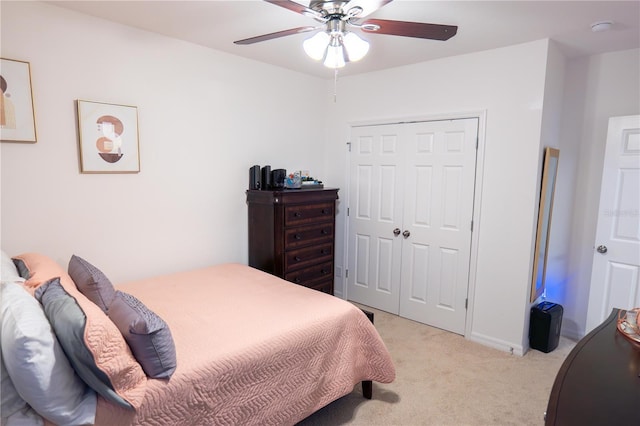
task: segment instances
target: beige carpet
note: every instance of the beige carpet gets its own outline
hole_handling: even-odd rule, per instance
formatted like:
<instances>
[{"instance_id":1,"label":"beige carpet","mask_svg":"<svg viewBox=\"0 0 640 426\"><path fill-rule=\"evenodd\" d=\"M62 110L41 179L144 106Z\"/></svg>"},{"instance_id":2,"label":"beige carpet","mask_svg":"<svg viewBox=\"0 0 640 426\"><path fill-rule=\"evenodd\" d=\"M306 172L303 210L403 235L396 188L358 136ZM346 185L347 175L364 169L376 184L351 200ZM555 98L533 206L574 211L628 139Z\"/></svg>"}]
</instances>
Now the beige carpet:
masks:
<instances>
[{"instance_id":1,"label":"beige carpet","mask_svg":"<svg viewBox=\"0 0 640 426\"><path fill-rule=\"evenodd\" d=\"M466 340L461 336L365 307L375 313L375 325L386 344L395 362L397 377L392 384L374 383L372 400L363 399L360 384L348 395L327 406L301 422L299 426L326 425L488 425L542 425L548 399L556 374L575 342L561 338L558 348L547 354L532 349L523 357L506 353Z\"/></svg>"}]
</instances>

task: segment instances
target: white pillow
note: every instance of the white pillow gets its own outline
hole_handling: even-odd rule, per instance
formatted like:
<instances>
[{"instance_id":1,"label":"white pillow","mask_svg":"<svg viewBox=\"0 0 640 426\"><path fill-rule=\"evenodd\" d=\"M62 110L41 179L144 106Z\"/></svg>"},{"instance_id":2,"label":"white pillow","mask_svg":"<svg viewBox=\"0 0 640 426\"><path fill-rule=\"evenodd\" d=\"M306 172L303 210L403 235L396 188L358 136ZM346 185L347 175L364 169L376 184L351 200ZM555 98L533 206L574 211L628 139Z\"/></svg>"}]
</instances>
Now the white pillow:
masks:
<instances>
[{"instance_id":1,"label":"white pillow","mask_svg":"<svg viewBox=\"0 0 640 426\"><path fill-rule=\"evenodd\" d=\"M40 304L19 284L2 282L1 289L0 315L2 319L1 332L1 347L4 364L14 386L19 394L37 413L56 424L65 425L94 424L97 403L96 394L75 373L56 338Z\"/></svg>"},{"instance_id":2,"label":"white pillow","mask_svg":"<svg viewBox=\"0 0 640 426\"><path fill-rule=\"evenodd\" d=\"M1 251L1 255L0 274L1 278L0 280L2 283L9 282L16 282L21 283L26 280L20 276L15 265L9 256L3 251Z\"/></svg>"},{"instance_id":3,"label":"white pillow","mask_svg":"<svg viewBox=\"0 0 640 426\"><path fill-rule=\"evenodd\" d=\"M43 418L38 414L30 407L27 404L24 408L9 416L7 418L3 417L2 420L2 426L43 426L44 422Z\"/></svg>"},{"instance_id":4,"label":"white pillow","mask_svg":"<svg viewBox=\"0 0 640 426\"><path fill-rule=\"evenodd\" d=\"M0 414L2 418L1 424L4 426L6 422L5 419L25 408L28 407L25 401L21 398L12 382L4 365L1 352L0 353L0 370L1 374L0 389Z\"/></svg>"}]
</instances>

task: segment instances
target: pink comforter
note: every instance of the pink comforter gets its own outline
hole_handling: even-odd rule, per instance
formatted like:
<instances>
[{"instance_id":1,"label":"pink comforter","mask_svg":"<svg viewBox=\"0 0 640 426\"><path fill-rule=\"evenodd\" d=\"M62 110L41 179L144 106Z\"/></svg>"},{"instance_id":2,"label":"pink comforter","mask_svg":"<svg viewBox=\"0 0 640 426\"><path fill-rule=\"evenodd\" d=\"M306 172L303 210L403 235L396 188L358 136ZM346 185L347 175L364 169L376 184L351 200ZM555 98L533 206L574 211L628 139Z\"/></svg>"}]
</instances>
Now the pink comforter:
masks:
<instances>
[{"instance_id":1,"label":"pink comforter","mask_svg":"<svg viewBox=\"0 0 640 426\"><path fill-rule=\"evenodd\" d=\"M226 264L203 269L148 279L117 286L121 290L136 296L168 323L176 344L178 368L169 381L149 379L143 403L135 413L117 407L99 397L96 424L107 425L143 424L148 425L292 425L329 403L350 392L362 379L388 383L395 379L395 370L387 349L373 326L358 308L340 299L290 283L252 268L238 264Z\"/></svg>"}]
</instances>

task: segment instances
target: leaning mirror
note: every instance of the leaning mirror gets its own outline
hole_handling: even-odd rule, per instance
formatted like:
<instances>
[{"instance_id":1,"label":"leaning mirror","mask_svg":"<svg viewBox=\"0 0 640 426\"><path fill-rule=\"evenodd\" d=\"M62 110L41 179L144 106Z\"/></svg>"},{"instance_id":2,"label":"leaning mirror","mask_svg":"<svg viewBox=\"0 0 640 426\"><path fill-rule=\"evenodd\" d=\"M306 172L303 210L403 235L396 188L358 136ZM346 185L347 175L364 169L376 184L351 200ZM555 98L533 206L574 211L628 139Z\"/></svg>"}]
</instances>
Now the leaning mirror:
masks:
<instances>
[{"instance_id":1,"label":"leaning mirror","mask_svg":"<svg viewBox=\"0 0 640 426\"><path fill-rule=\"evenodd\" d=\"M559 158L559 150L553 148L545 147L544 158L538 217L536 241L534 255L533 275L532 280L530 302L534 302L544 291L545 287L545 282L550 229L552 215L554 194Z\"/></svg>"}]
</instances>

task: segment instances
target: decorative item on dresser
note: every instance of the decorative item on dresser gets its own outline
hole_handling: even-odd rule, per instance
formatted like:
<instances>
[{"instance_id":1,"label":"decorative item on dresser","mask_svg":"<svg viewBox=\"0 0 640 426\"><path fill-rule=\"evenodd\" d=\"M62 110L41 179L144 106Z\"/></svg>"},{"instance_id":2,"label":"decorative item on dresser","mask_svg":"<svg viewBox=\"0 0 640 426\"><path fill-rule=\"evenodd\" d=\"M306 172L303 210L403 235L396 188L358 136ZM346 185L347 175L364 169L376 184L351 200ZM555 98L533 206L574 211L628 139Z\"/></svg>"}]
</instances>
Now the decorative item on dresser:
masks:
<instances>
[{"instance_id":1,"label":"decorative item on dresser","mask_svg":"<svg viewBox=\"0 0 640 426\"><path fill-rule=\"evenodd\" d=\"M263 191L255 190L247 190L249 247L249 265L292 282L333 295L334 248L335 244L335 202L338 198L338 189L315 189Z\"/></svg>"}]
</instances>

